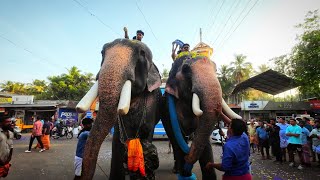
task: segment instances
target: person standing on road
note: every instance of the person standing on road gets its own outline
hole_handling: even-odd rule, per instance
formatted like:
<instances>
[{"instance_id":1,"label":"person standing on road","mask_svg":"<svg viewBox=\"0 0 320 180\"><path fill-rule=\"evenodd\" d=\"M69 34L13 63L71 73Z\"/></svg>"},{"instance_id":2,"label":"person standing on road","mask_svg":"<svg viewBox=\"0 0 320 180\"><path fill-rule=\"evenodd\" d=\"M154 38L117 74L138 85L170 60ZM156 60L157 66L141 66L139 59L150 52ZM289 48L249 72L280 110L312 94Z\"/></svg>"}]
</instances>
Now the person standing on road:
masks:
<instances>
[{"instance_id":1,"label":"person standing on road","mask_svg":"<svg viewBox=\"0 0 320 180\"><path fill-rule=\"evenodd\" d=\"M320 166L320 123L317 119L315 122L315 127L310 133L309 137L312 138L312 148L314 153L317 154L318 158L318 166ZM316 161L316 157L313 157L313 161L315 162Z\"/></svg>"},{"instance_id":2,"label":"person standing on road","mask_svg":"<svg viewBox=\"0 0 320 180\"><path fill-rule=\"evenodd\" d=\"M0 117L0 179L1 177L5 177L8 175L9 169L11 165L9 162L11 161L13 150L13 134L10 130L12 129L11 122L11 118L8 116L2 116L4 117Z\"/></svg>"},{"instance_id":3,"label":"person standing on road","mask_svg":"<svg viewBox=\"0 0 320 180\"><path fill-rule=\"evenodd\" d=\"M254 121L252 118L250 121L250 125L248 125L248 131L250 139L250 146L252 149L252 153L255 153L255 148L257 140L256 139L256 126L254 125Z\"/></svg>"},{"instance_id":4,"label":"person standing on road","mask_svg":"<svg viewBox=\"0 0 320 180\"><path fill-rule=\"evenodd\" d=\"M42 133L41 140L45 149L48 150L49 150L50 146L50 125L51 125L48 118L44 118L44 123L42 129ZM39 141L36 147L36 148L40 148L41 147Z\"/></svg>"},{"instance_id":5,"label":"person standing on road","mask_svg":"<svg viewBox=\"0 0 320 180\"><path fill-rule=\"evenodd\" d=\"M34 123L32 132L29 144L29 149L24 152L29 153L31 152L31 149L34 139L38 139L37 140L40 145L41 149L39 152L41 152L45 151L43 144L41 140L42 132L42 124L40 120L40 117L37 117L35 123Z\"/></svg>"},{"instance_id":6,"label":"person standing on road","mask_svg":"<svg viewBox=\"0 0 320 180\"><path fill-rule=\"evenodd\" d=\"M75 176L74 178L75 180L80 179L81 175L82 167L82 160L84 152L85 145L91 129L93 121L94 120L90 118L86 118L82 120L83 129L79 132L78 137L79 140L78 141L76 150L76 154L74 163L75 171Z\"/></svg>"},{"instance_id":7,"label":"person standing on road","mask_svg":"<svg viewBox=\"0 0 320 180\"><path fill-rule=\"evenodd\" d=\"M261 159L264 160L268 159L270 160L271 158L269 154L269 136L264 125L264 122L260 121L259 124L260 127L257 128L256 131L258 142L259 144L262 157ZM264 150L265 148L266 152L267 157L266 158L264 154Z\"/></svg>"},{"instance_id":8,"label":"person standing on road","mask_svg":"<svg viewBox=\"0 0 320 180\"><path fill-rule=\"evenodd\" d=\"M300 160L300 164L298 167L299 171L303 169L302 165L303 163L302 150L302 146L301 135L302 131L301 127L297 125L297 123L295 119L290 119L290 125L286 130L286 135L289 137L288 142L289 143L287 148L288 148L290 167L294 167L295 165L294 156L294 152L297 151Z\"/></svg>"},{"instance_id":9,"label":"person standing on road","mask_svg":"<svg viewBox=\"0 0 320 180\"><path fill-rule=\"evenodd\" d=\"M275 125L278 125L280 128L279 137L280 135L280 146L282 153L281 152L282 156L282 161L286 162L286 151L288 144L288 138L290 137L286 136L286 130L289 125L286 122L283 118L279 118L278 121L279 122Z\"/></svg>"},{"instance_id":10,"label":"person standing on road","mask_svg":"<svg viewBox=\"0 0 320 180\"><path fill-rule=\"evenodd\" d=\"M280 128L276 123L275 119L270 119L270 124L268 124L268 128L270 139L269 137L271 148L272 148L272 152L276 159L274 162L277 162L282 163L282 157L280 145L280 135L279 137Z\"/></svg>"},{"instance_id":11,"label":"person standing on road","mask_svg":"<svg viewBox=\"0 0 320 180\"><path fill-rule=\"evenodd\" d=\"M241 120L237 119L233 119L230 124L228 132L230 136L228 140L223 147L222 163L216 163L208 162L206 166L207 171L214 168L218 170L226 172L225 173L222 178L224 180L251 180L252 178L249 172L249 165L250 147L248 135L245 133L247 128L245 122Z\"/></svg>"},{"instance_id":12,"label":"person standing on road","mask_svg":"<svg viewBox=\"0 0 320 180\"><path fill-rule=\"evenodd\" d=\"M308 139L310 132L305 126L306 124L306 122L302 120L302 121L299 122L300 127L302 128L301 139L302 142L303 160L304 165L308 167L311 167L310 158L310 150L308 142Z\"/></svg>"}]
</instances>

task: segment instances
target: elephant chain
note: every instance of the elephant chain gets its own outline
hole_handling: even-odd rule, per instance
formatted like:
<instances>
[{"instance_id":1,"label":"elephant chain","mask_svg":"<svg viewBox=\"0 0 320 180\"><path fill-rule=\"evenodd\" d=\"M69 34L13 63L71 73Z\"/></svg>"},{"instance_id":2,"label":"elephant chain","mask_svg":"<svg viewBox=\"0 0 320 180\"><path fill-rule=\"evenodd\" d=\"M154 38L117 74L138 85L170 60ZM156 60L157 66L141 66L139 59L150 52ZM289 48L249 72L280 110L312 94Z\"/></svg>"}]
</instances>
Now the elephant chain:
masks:
<instances>
[{"instance_id":1,"label":"elephant chain","mask_svg":"<svg viewBox=\"0 0 320 180\"><path fill-rule=\"evenodd\" d=\"M119 114L118 116L118 120L120 136L120 142L125 145L126 145L125 139L133 139L131 138L129 138L126 131L123 121L123 120ZM144 106L143 113L143 114L141 118L139 126L137 130L136 136L134 138L138 138L139 136L139 131L141 126L144 121L144 120L146 117L146 110L147 98L148 97L144 96L144 103L143 108Z\"/></svg>"}]
</instances>

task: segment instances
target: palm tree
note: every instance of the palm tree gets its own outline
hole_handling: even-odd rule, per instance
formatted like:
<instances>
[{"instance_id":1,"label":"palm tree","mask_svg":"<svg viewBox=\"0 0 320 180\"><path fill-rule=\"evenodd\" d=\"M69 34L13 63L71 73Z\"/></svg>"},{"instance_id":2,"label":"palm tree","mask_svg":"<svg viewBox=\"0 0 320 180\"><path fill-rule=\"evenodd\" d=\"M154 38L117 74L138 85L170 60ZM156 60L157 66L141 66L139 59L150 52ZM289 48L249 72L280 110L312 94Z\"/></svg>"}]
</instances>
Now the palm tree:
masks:
<instances>
[{"instance_id":1,"label":"palm tree","mask_svg":"<svg viewBox=\"0 0 320 180\"><path fill-rule=\"evenodd\" d=\"M257 75L267 71L270 69L266 64L260 64L262 65L258 66L258 72L256 73Z\"/></svg>"},{"instance_id":2,"label":"palm tree","mask_svg":"<svg viewBox=\"0 0 320 180\"><path fill-rule=\"evenodd\" d=\"M222 94L224 99L228 102L228 99L230 94L234 87L233 83L232 72L232 68L226 65L222 65L220 69L219 67L218 77L222 90Z\"/></svg>"},{"instance_id":3,"label":"palm tree","mask_svg":"<svg viewBox=\"0 0 320 180\"><path fill-rule=\"evenodd\" d=\"M240 55L235 55L235 61L230 63L233 71L233 76L236 83L236 84L240 84L243 81L250 78L251 74L253 70L252 65L250 62L245 62L246 60L246 56L239 54ZM240 103L241 99L245 97L246 95L246 93L241 93L237 95L235 95L235 103Z\"/></svg>"},{"instance_id":4,"label":"palm tree","mask_svg":"<svg viewBox=\"0 0 320 180\"><path fill-rule=\"evenodd\" d=\"M235 61L230 63L233 69L233 77L234 77L237 84L238 84L243 81L249 78L252 70L252 64L249 62L245 62L246 58L246 56L239 54L240 55L235 55Z\"/></svg>"}]
</instances>

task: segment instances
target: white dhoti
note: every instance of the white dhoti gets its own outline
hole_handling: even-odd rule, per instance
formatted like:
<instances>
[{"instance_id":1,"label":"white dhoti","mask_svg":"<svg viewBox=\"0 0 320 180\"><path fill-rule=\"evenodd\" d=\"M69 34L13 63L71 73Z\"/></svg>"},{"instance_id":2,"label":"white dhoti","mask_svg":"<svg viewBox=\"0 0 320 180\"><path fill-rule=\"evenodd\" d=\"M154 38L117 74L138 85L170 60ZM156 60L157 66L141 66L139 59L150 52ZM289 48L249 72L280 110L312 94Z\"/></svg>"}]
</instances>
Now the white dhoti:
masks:
<instances>
[{"instance_id":1,"label":"white dhoti","mask_svg":"<svg viewBox=\"0 0 320 180\"><path fill-rule=\"evenodd\" d=\"M77 156L75 156L74 166L75 170L75 175L77 176L81 176L82 166L82 158L81 158Z\"/></svg>"}]
</instances>

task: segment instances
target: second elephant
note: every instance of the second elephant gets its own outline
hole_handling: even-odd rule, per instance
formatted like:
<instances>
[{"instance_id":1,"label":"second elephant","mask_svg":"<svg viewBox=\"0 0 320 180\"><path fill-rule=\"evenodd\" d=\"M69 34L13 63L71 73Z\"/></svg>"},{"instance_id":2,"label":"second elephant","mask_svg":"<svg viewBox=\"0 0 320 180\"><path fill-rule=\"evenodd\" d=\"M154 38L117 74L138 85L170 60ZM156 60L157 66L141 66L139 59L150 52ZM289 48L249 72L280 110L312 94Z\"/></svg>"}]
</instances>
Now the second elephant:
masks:
<instances>
[{"instance_id":1,"label":"second elephant","mask_svg":"<svg viewBox=\"0 0 320 180\"><path fill-rule=\"evenodd\" d=\"M181 57L174 62L166 85L166 91L165 95L167 101L172 101L171 104L167 102L165 114L162 121L172 145L176 162L176 167L181 176L191 176L191 169L194 163L199 160L200 165L202 172L202 180L216 179L215 171L211 171L205 170L205 167L208 162L213 162L213 154L210 142L209 141L209 137L212 132L217 121L220 119L230 122L231 118L242 118L231 111L226 105L223 99L220 84L217 78L215 64L208 58L203 56L191 57L189 55ZM191 135L194 134L190 149L187 145L185 137ZM181 130L177 130L172 123L175 118L177 120ZM179 139L177 133L183 134ZM229 114L229 118L224 114Z\"/></svg>"}]
</instances>

